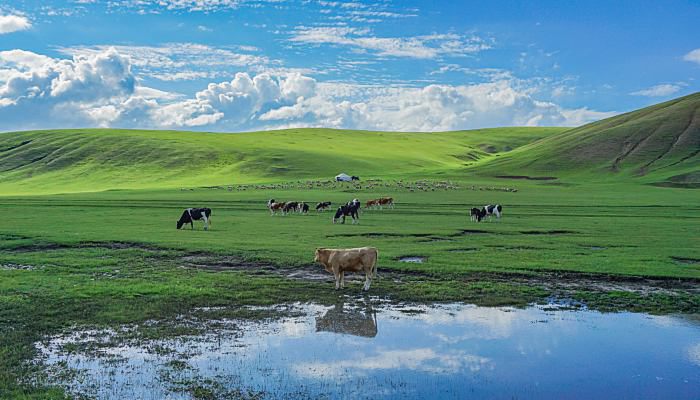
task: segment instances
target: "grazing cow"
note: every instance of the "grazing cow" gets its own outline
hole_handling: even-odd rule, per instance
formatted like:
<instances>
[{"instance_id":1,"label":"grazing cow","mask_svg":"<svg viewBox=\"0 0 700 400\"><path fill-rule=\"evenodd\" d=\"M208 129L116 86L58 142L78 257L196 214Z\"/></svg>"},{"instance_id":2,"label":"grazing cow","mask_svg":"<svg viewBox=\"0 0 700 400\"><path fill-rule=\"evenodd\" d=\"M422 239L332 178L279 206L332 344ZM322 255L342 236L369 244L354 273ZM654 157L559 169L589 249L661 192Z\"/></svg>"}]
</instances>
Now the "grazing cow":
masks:
<instances>
[{"instance_id":1,"label":"grazing cow","mask_svg":"<svg viewBox=\"0 0 700 400\"><path fill-rule=\"evenodd\" d=\"M473 221L480 222L480 221L482 217L481 212L482 211L478 208L473 207L470 211L470 217L471 221Z\"/></svg>"},{"instance_id":2,"label":"grazing cow","mask_svg":"<svg viewBox=\"0 0 700 400\"><path fill-rule=\"evenodd\" d=\"M500 219L502 212L502 207L499 203L495 205L488 205L484 206L482 210L485 214L485 216L491 217L492 215L496 215L497 218Z\"/></svg>"},{"instance_id":3,"label":"grazing cow","mask_svg":"<svg viewBox=\"0 0 700 400\"><path fill-rule=\"evenodd\" d=\"M309 206L307 203L303 202L299 205L299 211L300 213L307 214L309 210Z\"/></svg>"},{"instance_id":4,"label":"grazing cow","mask_svg":"<svg viewBox=\"0 0 700 400\"><path fill-rule=\"evenodd\" d=\"M342 218L341 224L345 223L345 216L351 216L353 220L353 224L359 223L359 216L358 212L361 204L357 198L345 205L340 206L336 212L332 220L335 225L337 219Z\"/></svg>"},{"instance_id":5,"label":"grazing cow","mask_svg":"<svg viewBox=\"0 0 700 400\"><path fill-rule=\"evenodd\" d=\"M379 205L379 201L378 199L374 199L372 200L368 200L366 203L366 204L365 208L368 209L376 207Z\"/></svg>"},{"instance_id":6,"label":"grazing cow","mask_svg":"<svg viewBox=\"0 0 700 400\"><path fill-rule=\"evenodd\" d=\"M181 229L184 224L190 223L192 231L194 229L193 220L203 220L204 224L204 230L208 230L208 228L211 223L211 214L212 212L210 208L186 208L183 212L180 218L177 222L177 229Z\"/></svg>"},{"instance_id":7,"label":"grazing cow","mask_svg":"<svg viewBox=\"0 0 700 400\"><path fill-rule=\"evenodd\" d=\"M276 214L277 211L283 211L284 208L286 203L284 202L277 202L273 199L270 199L267 204L271 214L272 215Z\"/></svg>"},{"instance_id":8,"label":"grazing cow","mask_svg":"<svg viewBox=\"0 0 700 400\"><path fill-rule=\"evenodd\" d=\"M383 197L377 200L380 207L380 210L384 205L391 207L393 210L394 206L394 201L392 197Z\"/></svg>"},{"instance_id":9,"label":"grazing cow","mask_svg":"<svg viewBox=\"0 0 700 400\"><path fill-rule=\"evenodd\" d=\"M327 202L321 202L317 203L316 208L315 208L317 212L319 211L323 211L326 209L330 208L331 204L333 204L329 201L325 201Z\"/></svg>"},{"instance_id":10,"label":"grazing cow","mask_svg":"<svg viewBox=\"0 0 700 400\"><path fill-rule=\"evenodd\" d=\"M282 210L284 215L285 215L291 211L294 211L298 209L299 203L297 202L286 202Z\"/></svg>"},{"instance_id":11,"label":"grazing cow","mask_svg":"<svg viewBox=\"0 0 700 400\"><path fill-rule=\"evenodd\" d=\"M368 291L371 284L371 279L376 277L378 250L373 247L361 247L363 248L340 249L336 249L316 248L314 261L323 265L326 271L333 273L335 278L336 290L340 288L344 288L344 276L345 272L364 272L366 277L363 290Z\"/></svg>"}]
</instances>

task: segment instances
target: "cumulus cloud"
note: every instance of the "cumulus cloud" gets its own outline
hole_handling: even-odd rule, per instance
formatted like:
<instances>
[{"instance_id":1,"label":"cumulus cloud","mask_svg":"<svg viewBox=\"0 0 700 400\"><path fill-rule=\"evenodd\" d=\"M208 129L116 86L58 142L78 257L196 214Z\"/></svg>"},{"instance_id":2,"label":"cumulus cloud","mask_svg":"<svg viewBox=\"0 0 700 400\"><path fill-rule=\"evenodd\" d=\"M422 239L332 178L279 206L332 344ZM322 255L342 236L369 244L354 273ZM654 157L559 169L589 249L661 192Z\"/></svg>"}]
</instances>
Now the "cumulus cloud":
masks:
<instances>
[{"instance_id":1,"label":"cumulus cloud","mask_svg":"<svg viewBox=\"0 0 700 400\"><path fill-rule=\"evenodd\" d=\"M354 100L356 88L345 85L322 84L319 95L304 100L294 105L272 110L259 118L264 121L306 122L328 127L343 128L347 127L393 131L440 131L502 126L573 126L612 114L583 109L576 110L564 109L551 102L538 101L532 97L528 90L518 89L511 81L503 80L481 84L457 86L443 85L431 85L421 88L392 88L370 87L361 90L367 95L359 100Z\"/></svg>"},{"instance_id":2,"label":"cumulus cloud","mask_svg":"<svg viewBox=\"0 0 700 400\"><path fill-rule=\"evenodd\" d=\"M683 59L686 61L693 62L697 64L700 64L700 48L693 50L688 53L684 55Z\"/></svg>"},{"instance_id":3,"label":"cumulus cloud","mask_svg":"<svg viewBox=\"0 0 700 400\"><path fill-rule=\"evenodd\" d=\"M72 56L88 56L102 53L111 48L123 55L128 56L137 74L141 76L153 78L164 81L174 81L204 79L215 79L225 76L229 76L232 68L242 68L261 71L272 62L266 57L253 54L240 53L229 48L219 48L193 43L170 43L159 46L105 46L107 45L70 47L58 48L61 53ZM257 51L255 48L243 46L242 51Z\"/></svg>"},{"instance_id":4,"label":"cumulus cloud","mask_svg":"<svg viewBox=\"0 0 700 400\"><path fill-rule=\"evenodd\" d=\"M19 15L0 15L0 34L5 34L25 30L31 28L32 24L27 17Z\"/></svg>"},{"instance_id":5,"label":"cumulus cloud","mask_svg":"<svg viewBox=\"0 0 700 400\"><path fill-rule=\"evenodd\" d=\"M641 90L630 93L632 95L650 97L661 97L668 96L674 94L680 90L682 86L675 84L659 84L646 89Z\"/></svg>"},{"instance_id":6,"label":"cumulus cloud","mask_svg":"<svg viewBox=\"0 0 700 400\"><path fill-rule=\"evenodd\" d=\"M255 75L239 72L230 80L211 83L191 97L143 86L132 69L136 62L113 47L99 52L90 51L74 55L72 59L56 59L23 50L0 51L0 130L84 126L154 128L195 128L223 131L235 131L294 126L307 126L394 131L440 131L502 126L567 126L578 125L611 115L587 109L565 109L552 102L539 101L533 97L533 90L512 79L501 79L486 83L456 86L448 85L430 85L422 87L375 86L322 82L298 72L262 73Z\"/></svg>"},{"instance_id":7,"label":"cumulus cloud","mask_svg":"<svg viewBox=\"0 0 700 400\"><path fill-rule=\"evenodd\" d=\"M314 44L320 45L324 44L344 46L372 52L378 56L402 57L422 59L430 59L442 56L463 56L476 53L491 48L487 40L474 36L465 36L452 33L427 35L407 37L377 37L372 35L370 29L344 26L318 27L306 27L302 26L296 28L289 40L293 43Z\"/></svg>"}]
</instances>

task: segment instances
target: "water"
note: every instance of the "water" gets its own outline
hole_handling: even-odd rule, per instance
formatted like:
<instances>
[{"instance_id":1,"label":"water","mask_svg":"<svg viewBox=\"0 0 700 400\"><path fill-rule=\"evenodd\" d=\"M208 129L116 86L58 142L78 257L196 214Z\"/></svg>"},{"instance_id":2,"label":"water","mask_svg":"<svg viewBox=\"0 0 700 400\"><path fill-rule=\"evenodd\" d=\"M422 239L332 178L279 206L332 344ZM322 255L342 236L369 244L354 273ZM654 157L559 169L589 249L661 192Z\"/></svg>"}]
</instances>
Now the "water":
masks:
<instances>
[{"instance_id":1,"label":"water","mask_svg":"<svg viewBox=\"0 0 700 400\"><path fill-rule=\"evenodd\" d=\"M45 364L55 371L51 379L75 393L86 393L98 398L171 399L190 398L190 394L182 390L182 381L218 382L225 389L246 388L270 398L392 398L595 399L700 399L700 327L697 317L676 317L626 313L609 314L538 307L524 309L479 307L459 304L435 306L407 306L340 303L334 306L296 305L299 316L259 322L221 321L205 335L185 337L174 340L119 341L114 331L86 331L67 333L37 344ZM87 350L75 346L102 343Z\"/></svg>"}]
</instances>

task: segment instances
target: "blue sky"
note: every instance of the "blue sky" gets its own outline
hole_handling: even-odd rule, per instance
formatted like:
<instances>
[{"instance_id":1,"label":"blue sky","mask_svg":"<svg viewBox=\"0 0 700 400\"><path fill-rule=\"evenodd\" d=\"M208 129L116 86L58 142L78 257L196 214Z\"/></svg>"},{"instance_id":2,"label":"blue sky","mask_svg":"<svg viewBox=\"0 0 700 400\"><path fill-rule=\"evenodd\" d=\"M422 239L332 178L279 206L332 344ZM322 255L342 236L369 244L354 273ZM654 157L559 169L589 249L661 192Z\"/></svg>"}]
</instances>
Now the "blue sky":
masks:
<instances>
[{"instance_id":1,"label":"blue sky","mask_svg":"<svg viewBox=\"0 0 700 400\"><path fill-rule=\"evenodd\" d=\"M236 131L308 126L409 131L433 131L521 125L573 126L698 91L700 67L700 4L696 1L541 1L535 2L433 1L205 0L74 0L66 1L11 1L0 4L0 130L73 127L110 127Z\"/></svg>"}]
</instances>

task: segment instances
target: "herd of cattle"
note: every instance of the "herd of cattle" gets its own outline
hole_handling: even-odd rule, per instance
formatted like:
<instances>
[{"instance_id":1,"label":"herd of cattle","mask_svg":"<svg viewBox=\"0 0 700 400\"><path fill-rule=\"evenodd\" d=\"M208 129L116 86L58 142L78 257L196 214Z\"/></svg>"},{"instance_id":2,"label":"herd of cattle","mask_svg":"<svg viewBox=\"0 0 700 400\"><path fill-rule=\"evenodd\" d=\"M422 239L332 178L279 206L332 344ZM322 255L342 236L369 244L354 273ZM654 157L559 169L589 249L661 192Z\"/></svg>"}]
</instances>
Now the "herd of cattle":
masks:
<instances>
[{"instance_id":1,"label":"herd of cattle","mask_svg":"<svg viewBox=\"0 0 700 400\"><path fill-rule=\"evenodd\" d=\"M372 279L376 277L378 251L374 246L348 249L334 249L320 248L316 249L314 261L323 265L326 270L334 275L336 290L344 287L345 280L344 278L345 272L364 272L366 277L363 288L366 292L370 287ZM211 220L212 209L208 208L186 208L177 222L177 229L181 229L185 224L189 224L194 230L194 221L201 219L204 223L204 230L208 230ZM310 207L306 202L291 201L287 202L279 202L271 198L266 205L272 216L279 212L285 215L291 212L307 214ZM361 207L361 201L356 198L351 201L339 206L331 221L345 223L345 217L351 217L354 224L359 222L359 214ZM499 220L504 208L499 204L494 205L487 205L481 208L471 208L470 215L472 221L480 222L487 217L496 216ZM366 209L389 207L394 209L394 200L390 197L383 197L367 201L365 205ZM316 211L321 212L331 207L332 203L328 201L316 203Z\"/></svg>"}]
</instances>

